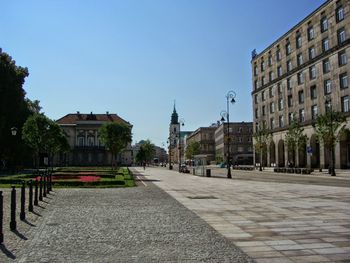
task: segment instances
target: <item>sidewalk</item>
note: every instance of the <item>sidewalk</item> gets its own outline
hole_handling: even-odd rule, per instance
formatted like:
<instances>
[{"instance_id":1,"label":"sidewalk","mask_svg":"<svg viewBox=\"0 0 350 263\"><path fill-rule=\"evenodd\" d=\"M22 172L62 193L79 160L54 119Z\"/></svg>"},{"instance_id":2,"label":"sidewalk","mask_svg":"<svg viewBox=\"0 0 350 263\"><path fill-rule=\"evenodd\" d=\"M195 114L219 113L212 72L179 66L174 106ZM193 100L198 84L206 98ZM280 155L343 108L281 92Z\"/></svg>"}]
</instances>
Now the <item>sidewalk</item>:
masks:
<instances>
[{"instance_id":1,"label":"sidewalk","mask_svg":"<svg viewBox=\"0 0 350 263\"><path fill-rule=\"evenodd\" d=\"M264 182L253 180L238 179L237 177L250 175L264 177L255 172L234 171L233 179L228 179L200 177L159 168L147 168L145 172L141 171L147 179L154 180L154 183L188 208L196 213L220 233L260 263L309 262L350 262L350 193L349 188L307 184L305 179L303 183L273 182ZM329 179L335 182L342 179Z\"/></svg>"}]
</instances>

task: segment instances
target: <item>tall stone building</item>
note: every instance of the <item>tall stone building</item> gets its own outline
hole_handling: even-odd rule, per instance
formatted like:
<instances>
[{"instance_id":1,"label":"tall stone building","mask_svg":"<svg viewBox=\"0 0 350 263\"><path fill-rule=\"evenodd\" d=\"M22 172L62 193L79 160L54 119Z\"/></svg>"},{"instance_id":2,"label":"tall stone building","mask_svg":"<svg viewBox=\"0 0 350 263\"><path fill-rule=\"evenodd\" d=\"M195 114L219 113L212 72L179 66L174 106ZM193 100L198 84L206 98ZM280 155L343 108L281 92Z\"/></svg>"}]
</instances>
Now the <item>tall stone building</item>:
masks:
<instances>
[{"instance_id":1,"label":"tall stone building","mask_svg":"<svg viewBox=\"0 0 350 263\"><path fill-rule=\"evenodd\" d=\"M350 71L349 67L350 47L350 0L329 0L288 31L259 54L254 51L252 55L252 74L253 90L252 94L253 106L254 130L264 127L272 131L272 141L267 147L267 155L264 161L269 165L285 166L290 158L285 141L286 132L294 116L298 119L308 137L307 146L297 154L296 165L303 167L328 167L330 156L323 146L317 142L313 125L318 114L324 114L327 108L343 112L347 117L347 128L349 128L349 77ZM348 133L335 147L335 168L350 168L350 137Z\"/></svg>"},{"instance_id":2,"label":"tall stone building","mask_svg":"<svg viewBox=\"0 0 350 263\"><path fill-rule=\"evenodd\" d=\"M189 135L188 136L186 140L186 144L188 145L192 142L198 142L200 146L200 150L199 154L205 156L207 161L209 162L211 161L215 161L215 131L217 128L217 126L214 126L210 127L201 127Z\"/></svg>"},{"instance_id":3,"label":"tall stone building","mask_svg":"<svg viewBox=\"0 0 350 263\"><path fill-rule=\"evenodd\" d=\"M99 138L98 130L105 122L116 122L125 124L132 128L131 124L120 117L116 114L111 114L108 112L105 114L85 114L78 112L75 114L68 114L56 121L62 128L65 133L69 143L71 150L69 153L60 155L55 157L55 161L56 165L65 166L92 166L111 165L112 155L105 147ZM116 163L123 165L131 165L133 160L132 156L131 143L116 157Z\"/></svg>"},{"instance_id":4,"label":"tall stone building","mask_svg":"<svg viewBox=\"0 0 350 263\"><path fill-rule=\"evenodd\" d=\"M217 162L226 162L228 148L230 149L230 155L231 159L230 163L234 165L236 164L243 165L251 165L253 162L253 147L252 143L253 125L251 122L229 122L229 127L227 123L220 124L215 131L215 154ZM228 146L229 142L230 143L229 148Z\"/></svg>"}]
</instances>

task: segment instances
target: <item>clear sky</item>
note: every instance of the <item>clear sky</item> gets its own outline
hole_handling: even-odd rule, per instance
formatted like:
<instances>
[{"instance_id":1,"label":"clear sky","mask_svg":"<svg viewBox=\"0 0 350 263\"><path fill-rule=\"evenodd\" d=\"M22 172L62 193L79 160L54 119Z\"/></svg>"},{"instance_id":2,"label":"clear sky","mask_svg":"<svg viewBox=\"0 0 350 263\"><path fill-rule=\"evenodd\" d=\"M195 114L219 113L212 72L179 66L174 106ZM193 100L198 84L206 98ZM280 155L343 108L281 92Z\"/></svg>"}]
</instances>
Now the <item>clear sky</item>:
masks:
<instances>
[{"instance_id":1,"label":"clear sky","mask_svg":"<svg viewBox=\"0 0 350 263\"><path fill-rule=\"evenodd\" d=\"M207 126L220 119L220 112L226 108L225 94L230 90L236 91L236 104L230 107L230 121L252 121L251 90L251 51L255 48L260 52L305 17L322 4L325 0L251 0L245 1L229 0L104 0L0 0L1 13L0 18L0 47L14 58L19 66L29 67L30 76L26 80L24 88L29 98L40 100L45 114L52 119L57 119L67 114L79 111L83 113L103 113L107 111L115 113L133 124L133 140L149 139L160 147L167 140L169 123L175 99L179 117L185 120L184 130L193 130L203 126Z\"/></svg>"}]
</instances>

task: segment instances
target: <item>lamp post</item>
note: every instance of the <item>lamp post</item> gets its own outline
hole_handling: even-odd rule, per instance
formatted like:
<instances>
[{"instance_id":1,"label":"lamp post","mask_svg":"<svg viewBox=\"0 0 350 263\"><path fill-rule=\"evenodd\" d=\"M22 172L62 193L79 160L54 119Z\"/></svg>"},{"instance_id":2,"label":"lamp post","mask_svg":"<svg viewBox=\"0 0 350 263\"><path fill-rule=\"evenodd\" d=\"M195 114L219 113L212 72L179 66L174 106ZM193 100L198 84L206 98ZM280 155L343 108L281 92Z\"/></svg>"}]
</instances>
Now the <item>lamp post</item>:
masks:
<instances>
[{"instance_id":1,"label":"lamp post","mask_svg":"<svg viewBox=\"0 0 350 263\"><path fill-rule=\"evenodd\" d=\"M178 153L179 161L179 172L181 172L181 133L180 129L181 131L181 126L184 126L184 119L180 119L179 122L178 137L178 145L179 155Z\"/></svg>"},{"instance_id":2,"label":"lamp post","mask_svg":"<svg viewBox=\"0 0 350 263\"><path fill-rule=\"evenodd\" d=\"M232 104L236 102L235 100L236 94L234 91L229 91L226 95L226 112L224 111L221 112L221 121L225 122L225 118L226 116L227 126L227 169L227 178L232 178L231 173L231 167L230 144L230 132L229 111L229 107L230 101Z\"/></svg>"},{"instance_id":3,"label":"lamp post","mask_svg":"<svg viewBox=\"0 0 350 263\"><path fill-rule=\"evenodd\" d=\"M329 167L329 174L331 174L331 176L336 176L335 169L335 161L334 144L334 139L333 122L333 113L332 104L330 96L327 96L325 100L327 108L329 104L330 118L330 123L331 141L331 146L330 150L331 156L331 164Z\"/></svg>"}]
</instances>

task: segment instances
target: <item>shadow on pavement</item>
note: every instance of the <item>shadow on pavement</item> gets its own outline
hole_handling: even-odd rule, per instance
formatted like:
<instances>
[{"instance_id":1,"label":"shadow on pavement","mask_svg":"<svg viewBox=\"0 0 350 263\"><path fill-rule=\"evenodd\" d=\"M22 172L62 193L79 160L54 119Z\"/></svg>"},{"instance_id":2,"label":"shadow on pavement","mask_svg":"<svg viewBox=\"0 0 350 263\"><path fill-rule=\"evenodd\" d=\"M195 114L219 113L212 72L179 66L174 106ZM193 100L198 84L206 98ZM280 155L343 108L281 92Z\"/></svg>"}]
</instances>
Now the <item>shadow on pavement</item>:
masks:
<instances>
[{"instance_id":1,"label":"shadow on pavement","mask_svg":"<svg viewBox=\"0 0 350 263\"><path fill-rule=\"evenodd\" d=\"M32 224L32 223L25 219L21 221L23 221L23 222L33 227L36 227L36 225Z\"/></svg>"},{"instance_id":2,"label":"shadow on pavement","mask_svg":"<svg viewBox=\"0 0 350 263\"><path fill-rule=\"evenodd\" d=\"M12 252L7 249L5 245L1 244L0 245L0 250L8 257L12 259L16 259L16 257Z\"/></svg>"},{"instance_id":3,"label":"shadow on pavement","mask_svg":"<svg viewBox=\"0 0 350 263\"><path fill-rule=\"evenodd\" d=\"M19 230L13 230L12 232L18 236L20 238L24 240L28 240L28 238L24 236L24 235L19 232L17 231Z\"/></svg>"}]
</instances>

